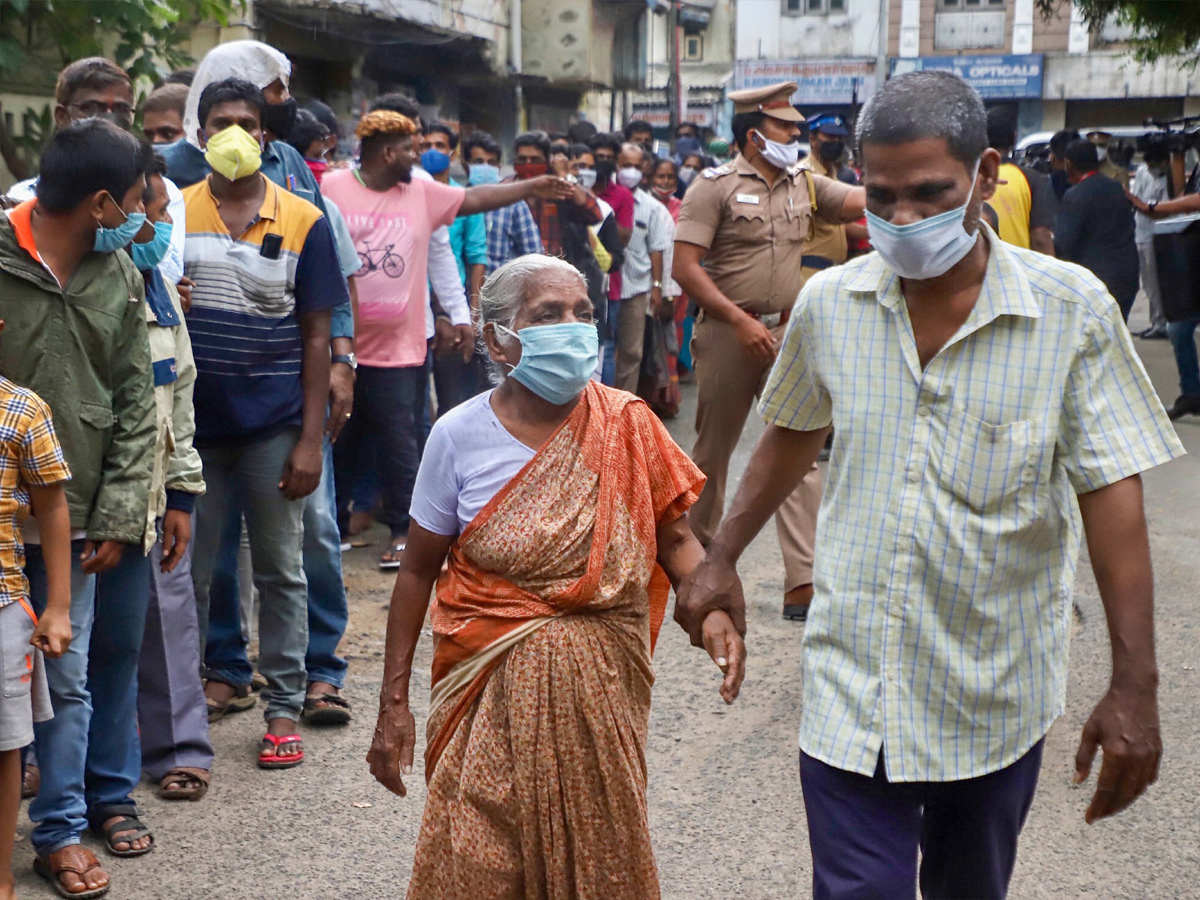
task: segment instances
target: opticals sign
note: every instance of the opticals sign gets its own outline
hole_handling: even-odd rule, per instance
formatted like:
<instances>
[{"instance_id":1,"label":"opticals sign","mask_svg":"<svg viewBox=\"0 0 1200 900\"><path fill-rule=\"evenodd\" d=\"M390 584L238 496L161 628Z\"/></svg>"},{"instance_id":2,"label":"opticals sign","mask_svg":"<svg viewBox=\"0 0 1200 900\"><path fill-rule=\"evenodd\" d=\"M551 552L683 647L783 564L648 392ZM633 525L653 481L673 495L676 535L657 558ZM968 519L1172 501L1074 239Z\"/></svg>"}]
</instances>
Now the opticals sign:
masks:
<instances>
[{"instance_id":1,"label":"opticals sign","mask_svg":"<svg viewBox=\"0 0 1200 900\"><path fill-rule=\"evenodd\" d=\"M954 72L974 87L984 99L1042 99L1044 59L1042 54L1021 55L929 57L891 59L891 74L895 76L915 71L941 70Z\"/></svg>"}]
</instances>

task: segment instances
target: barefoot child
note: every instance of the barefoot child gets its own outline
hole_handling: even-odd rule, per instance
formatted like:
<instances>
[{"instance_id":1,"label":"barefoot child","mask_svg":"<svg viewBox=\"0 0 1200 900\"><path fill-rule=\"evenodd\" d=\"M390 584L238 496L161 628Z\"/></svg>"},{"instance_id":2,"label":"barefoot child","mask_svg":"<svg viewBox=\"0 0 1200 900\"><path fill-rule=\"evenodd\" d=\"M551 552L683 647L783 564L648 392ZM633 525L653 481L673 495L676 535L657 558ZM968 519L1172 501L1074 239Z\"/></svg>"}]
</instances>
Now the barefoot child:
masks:
<instances>
[{"instance_id":1,"label":"barefoot child","mask_svg":"<svg viewBox=\"0 0 1200 900\"><path fill-rule=\"evenodd\" d=\"M21 749L33 741L33 720L43 721L53 715L39 653L60 658L71 642L70 603L70 521L63 483L71 477L52 424L49 407L35 394L0 376L0 677L4 689L0 693L0 900L15 898L11 861L21 793ZM45 561L48 601L42 617L38 621L28 600L28 583L23 571L25 561L20 521L29 515L31 506L38 521Z\"/></svg>"}]
</instances>

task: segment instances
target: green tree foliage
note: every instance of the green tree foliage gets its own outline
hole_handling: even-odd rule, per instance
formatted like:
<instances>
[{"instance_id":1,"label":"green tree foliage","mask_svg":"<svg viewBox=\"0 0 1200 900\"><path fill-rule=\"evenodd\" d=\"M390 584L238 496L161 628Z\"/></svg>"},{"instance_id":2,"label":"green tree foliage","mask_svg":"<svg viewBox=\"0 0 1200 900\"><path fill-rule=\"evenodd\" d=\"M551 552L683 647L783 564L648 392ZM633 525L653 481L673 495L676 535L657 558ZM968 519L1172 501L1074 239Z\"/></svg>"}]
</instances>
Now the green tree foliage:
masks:
<instances>
[{"instance_id":1,"label":"green tree foliage","mask_svg":"<svg viewBox=\"0 0 1200 900\"><path fill-rule=\"evenodd\" d=\"M1131 26L1135 34L1131 41L1133 57L1139 61L1149 63L1166 56L1188 56L1194 66L1197 58L1197 46L1200 42L1200 2L1196 0L1074 0L1089 26L1094 30L1099 28L1112 17L1120 24ZM1045 18L1069 14L1069 0L1036 0L1038 8Z\"/></svg>"},{"instance_id":2,"label":"green tree foliage","mask_svg":"<svg viewBox=\"0 0 1200 900\"><path fill-rule=\"evenodd\" d=\"M214 21L226 26L231 11L244 5L243 0L0 0L0 78L18 73L26 64L51 62L60 68L72 61L89 56L110 56L135 79L156 80L172 69L183 67L193 62L184 49L192 24L202 21Z\"/></svg>"}]
</instances>

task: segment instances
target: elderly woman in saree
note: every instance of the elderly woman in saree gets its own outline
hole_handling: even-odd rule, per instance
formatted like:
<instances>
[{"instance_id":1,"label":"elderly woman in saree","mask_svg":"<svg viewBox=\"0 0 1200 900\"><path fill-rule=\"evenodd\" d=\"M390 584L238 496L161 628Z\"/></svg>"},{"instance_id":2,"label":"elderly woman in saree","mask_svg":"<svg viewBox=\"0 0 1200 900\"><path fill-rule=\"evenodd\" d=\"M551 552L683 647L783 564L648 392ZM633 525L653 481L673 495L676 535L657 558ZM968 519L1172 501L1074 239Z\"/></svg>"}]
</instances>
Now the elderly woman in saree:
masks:
<instances>
[{"instance_id":1,"label":"elderly woman in saree","mask_svg":"<svg viewBox=\"0 0 1200 900\"><path fill-rule=\"evenodd\" d=\"M661 896L647 822L645 752L653 675L651 656L670 592L704 557L685 517L705 479L641 400L589 380L597 365L598 339L585 282L569 263L546 256L525 256L498 268L481 289L477 324L501 383L438 419L427 444L411 507L413 524L392 598L379 720L368 759L375 778L403 797L402 775L412 772L416 725L408 703L412 661L434 583L432 688L425 763L428 796L408 894L409 900L566 900L577 897L642 900ZM720 694L732 703L744 674L744 644L732 621L719 611L704 621L705 648L724 673Z\"/></svg>"}]
</instances>

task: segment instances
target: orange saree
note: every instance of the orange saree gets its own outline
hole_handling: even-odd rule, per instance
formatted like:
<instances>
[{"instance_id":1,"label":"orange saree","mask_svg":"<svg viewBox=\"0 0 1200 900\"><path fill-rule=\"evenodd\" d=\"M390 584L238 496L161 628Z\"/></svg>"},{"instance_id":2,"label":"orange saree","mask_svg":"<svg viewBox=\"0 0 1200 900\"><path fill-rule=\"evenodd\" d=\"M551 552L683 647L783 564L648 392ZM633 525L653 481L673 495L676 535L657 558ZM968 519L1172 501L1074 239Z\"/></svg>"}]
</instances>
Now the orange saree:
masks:
<instances>
[{"instance_id":1,"label":"orange saree","mask_svg":"<svg viewBox=\"0 0 1200 900\"><path fill-rule=\"evenodd\" d=\"M627 900L660 897L647 823L645 750L653 675L651 652L665 613L670 584L656 562L656 528L681 516L696 499L704 478L645 405L631 395L591 384L562 427L465 529L452 548L431 612L435 639L426 767L428 795L408 896L412 900Z\"/></svg>"}]
</instances>

